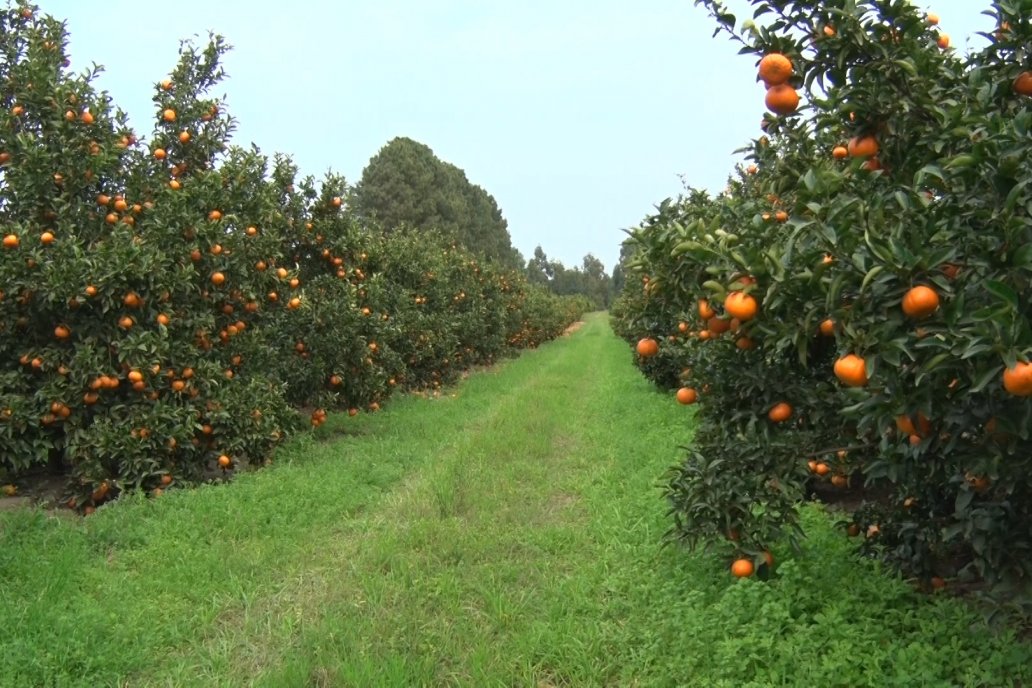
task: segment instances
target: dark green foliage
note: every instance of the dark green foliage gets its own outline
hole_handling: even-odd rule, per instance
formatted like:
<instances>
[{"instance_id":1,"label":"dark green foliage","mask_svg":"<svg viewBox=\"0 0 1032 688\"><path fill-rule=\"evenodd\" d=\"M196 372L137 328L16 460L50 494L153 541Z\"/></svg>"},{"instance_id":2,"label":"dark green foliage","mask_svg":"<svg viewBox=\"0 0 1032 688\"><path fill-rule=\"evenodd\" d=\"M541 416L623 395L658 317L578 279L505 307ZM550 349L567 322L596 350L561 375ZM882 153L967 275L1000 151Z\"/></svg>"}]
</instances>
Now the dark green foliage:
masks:
<instances>
[{"instance_id":1,"label":"dark green foliage","mask_svg":"<svg viewBox=\"0 0 1032 688\"><path fill-rule=\"evenodd\" d=\"M375 223L389 233L405 226L424 230L438 230L484 258L512 267L521 266L522 258L512 246L506 222L494 198L482 188L471 183L461 169L436 157L428 146L405 137L398 137L387 143L369 162L351 196L351 201L359 216Z\"/></svg>"}]
</instances>

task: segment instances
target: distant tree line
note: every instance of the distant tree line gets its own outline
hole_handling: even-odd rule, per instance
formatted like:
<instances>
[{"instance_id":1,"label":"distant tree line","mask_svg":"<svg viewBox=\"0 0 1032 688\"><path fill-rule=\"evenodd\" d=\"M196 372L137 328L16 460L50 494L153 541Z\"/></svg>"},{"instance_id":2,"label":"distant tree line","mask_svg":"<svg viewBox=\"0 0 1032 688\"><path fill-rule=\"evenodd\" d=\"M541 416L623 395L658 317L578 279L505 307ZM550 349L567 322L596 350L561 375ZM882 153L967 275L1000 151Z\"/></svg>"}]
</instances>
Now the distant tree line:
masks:
<instances>
[{"instance_id":1,"label":"distant tree line","mask_svg":"<svg viewBox=\"0 0 1032 688\"><path fill-rule=\"evenodd\" d=\"M527 272L529 281L545 286L558 295L585 295L599 309L608 309L615 292L613 282L601 261L591 254L585 255L581 266L567 267L557 260L549 260L540 246L535 249L534 255L525 265L523 257L512 245L506 221L494 198L481 187L471 183L463 170L438 158L428 146L406 137L397 137L388 142L369 162L351 193L349 202L357 215L387 233L402 230L434 229L445 233L458 243L489 261Z\"/></svg>"},{"instance_id":2,"label":"distant tree line","mask_svg":"<svg viewBox=\"0 0 1032 688\"><path fill-rule=\"evenodd\" d=\"M523 269L523 257L512 245L505 220L494 198L481 187L470 183L463 170L438 158L428 146L408 138L398 137L387 143L368 163L359 182L352 190L350 202L357 214L388 233L402 228L419 229L436 229L451 237L459 244L491 261L513 268Z\"/></svg>"},{"instance_id":3,"label":"distant tree line","mask_svg":"<svg viewBox=\"0 0 1032 688\"><path fill-rule=\"evenodd\" d=\"M588 297L598 310L608 309L613 297L612 280L601 261L590 253L584 256L581 266L567 267L557 260L549 260L542 248L538 245L527 265L528 281L548 286L554 293L561 295L581 294Z\"/></svg>"}]
</instances>

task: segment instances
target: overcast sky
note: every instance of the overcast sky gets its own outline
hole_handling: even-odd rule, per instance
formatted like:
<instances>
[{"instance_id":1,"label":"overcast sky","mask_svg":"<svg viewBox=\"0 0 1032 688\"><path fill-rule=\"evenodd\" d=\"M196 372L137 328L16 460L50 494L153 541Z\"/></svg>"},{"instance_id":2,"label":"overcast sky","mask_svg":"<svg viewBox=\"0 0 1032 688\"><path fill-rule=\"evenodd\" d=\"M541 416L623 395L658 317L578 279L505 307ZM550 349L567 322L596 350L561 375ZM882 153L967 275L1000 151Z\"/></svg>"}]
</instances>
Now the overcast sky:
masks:
<instances>
[{"instance_id":1,"label":"overcast sky","mask_svg":"<svg viewBox=\"0 0 1032 688\"><path fill-rule=\"evenodd\" d=\"M711 38L713 26L705 11L689 0L303 0L290 3L235 0L50 0L41 0L42 10L67 21L73 69L96 62L107 69L98 82L128 114L141 134L150 130L152 88L174 66L180 39L220 32L234 48L225 61L229 77L215 94L227 96L229 112L239 120L235 143L292 155L304 174L320 176L330 168L357 182L368 159L394 136L408 136L430 146L439 157L465 170L469 179L491 193L502 208L515 246L528 258L539 243L550 257L574 266L590 251L612 269L625 228L637 224L659 201L680 191L682 174L689 184L715 191L722 188L736 160L733 151L757 136L763 109L763 87L755 82L755 64L724 37ZM917 5L938 13L955 46L963 50L975 31L989 31L992 21L979 14L989 3L982 0L941 0ZM732 0L732 9L746 7L746 0Z\"/></svg>"}]
</instances>

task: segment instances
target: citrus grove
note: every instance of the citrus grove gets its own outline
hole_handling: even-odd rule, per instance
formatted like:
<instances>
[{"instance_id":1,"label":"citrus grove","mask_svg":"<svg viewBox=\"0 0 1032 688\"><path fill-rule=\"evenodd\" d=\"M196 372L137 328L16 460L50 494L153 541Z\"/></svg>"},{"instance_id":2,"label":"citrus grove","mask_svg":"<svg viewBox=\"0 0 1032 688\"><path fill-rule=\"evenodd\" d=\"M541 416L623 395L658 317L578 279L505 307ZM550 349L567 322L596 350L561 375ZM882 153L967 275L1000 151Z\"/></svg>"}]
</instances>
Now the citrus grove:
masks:
<instances>
[{"instance_id":1,"label":"citrus grove","mask_svg":"<svg viewBox=\"0 0 1032 688\"><path fill-rule=\"evenodd\" d=\"M999 590L1021 588L1032 574L1032 164L1032 1L998 0L986 10L996 20L983 48L963 57L952 50L935 17L901 0L753 1L754 16L743 23L716 0L701 0L721 30L757 61L756 101L762 132L742 151L747 159L715 197L696 189L663 203L627 239L626 288L613 309L614 328L636 346L635 361L649 378L697 409L693 445L668 482L677 536L688 543L723 547L737 577L770 570L772 544L800 538L797 504L814 494L851 503L842 527L867 554L880 554L928 589L989 584Z\"/></svg>"},{"instance_id":2,"label":"citrus grove","mask_svg":"<svg viewBox=\"0 0 1032 688\"><path fill-rule=\"evenodd\" d=\"M228 47L217 36L201 47L186 42L173 73L154 85L155 130L144 140L128 127L126 116L90 85L97 73L71 71L63 23L18 2L0 13L0 475L8 483L24 473L49 467L69 474L68 506L88 512L125 490L142 489L159 496L169 485L211 478L246 464L261 463L289 433L322 422L328 410L375 411L399 388L439 389L464 370L555 337L586 308L583 298L561 298L527 284L524 273L482 258L445 236L427 231L380 232L351 213L345 180L301 178L289 158L229 144L234 122L210 92L223 76L219 60Z\"/></svg>"}]
</instances>

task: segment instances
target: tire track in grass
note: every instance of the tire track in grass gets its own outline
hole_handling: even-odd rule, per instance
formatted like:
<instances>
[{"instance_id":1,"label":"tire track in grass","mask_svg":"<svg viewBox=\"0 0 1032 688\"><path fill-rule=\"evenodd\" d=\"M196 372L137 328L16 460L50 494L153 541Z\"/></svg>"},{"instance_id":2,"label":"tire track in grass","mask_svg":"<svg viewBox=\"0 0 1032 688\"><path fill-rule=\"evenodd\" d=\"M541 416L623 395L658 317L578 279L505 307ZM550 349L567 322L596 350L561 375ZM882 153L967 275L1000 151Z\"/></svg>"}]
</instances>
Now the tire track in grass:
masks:
<instances>
[{"instance_id":1,"label":"tire track in grass","mask_svg":"<svg viewBox=\"0 0 1032 688\"><path fill-rule=\"evenodd\" d=\"M367 637L392 638L401 627L417 633L422 623L452 624L460 617L471 635L496 631L494 624L506 625L534 600L531 590L548 571L492 569L495 559L521 560L551 549L559 551L584 519L578 511L580 476L560 469L564 461L576 456L592 420L582 400L591 396L598 382L585 372L604 338L581 339L592 332L607 332L606 324L598 315L582 333L528 355L525 366L496 373L511 382L504 393L476 406L473 419L434 450L434 457L369 510L335 529L333 536L311 532L303 564L277 594L227 611L206 638L203 665L227 668L234 675L263 675L298 652L297 639L319 637L325 627L347 617L360 618ZM456 570L485 570L486 580L465 585ZM185 661L178 680L199 679ZM460 656L466 649L456 646L452 658Z\"/></svg>"}]
</instances>

